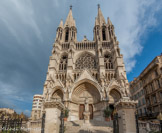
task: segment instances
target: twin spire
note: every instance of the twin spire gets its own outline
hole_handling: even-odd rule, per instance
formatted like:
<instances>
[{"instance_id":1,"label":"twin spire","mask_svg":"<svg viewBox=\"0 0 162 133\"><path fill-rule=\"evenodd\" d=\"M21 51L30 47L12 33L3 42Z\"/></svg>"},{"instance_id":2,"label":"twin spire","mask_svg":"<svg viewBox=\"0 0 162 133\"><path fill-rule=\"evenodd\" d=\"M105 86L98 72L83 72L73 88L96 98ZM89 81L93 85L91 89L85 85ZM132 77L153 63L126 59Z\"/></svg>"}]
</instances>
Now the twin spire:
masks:
<instances>
[{"instance_id":1,"label":"twin spire","mask_svg":"<svg viewBox=\"0 0 162 133\"><path fill-rule=\"evenodd\" d=\"M67 26L70 27L74 27L72 26L76 27L75 19L73 18L72 11L72 6L70 6L70 10L67 17L64 26L63 24L63 20L60 21L59 27L64 28ZM102 26L105 25L106 25L106 21L105 21L104 17L100 8L100 6L98 3L98 12L97 16L95 20L95 26L98 25ZM112 23L110 19L108 17L107 21L108 25L112 25Z\"/></svg>"}]
</instances>

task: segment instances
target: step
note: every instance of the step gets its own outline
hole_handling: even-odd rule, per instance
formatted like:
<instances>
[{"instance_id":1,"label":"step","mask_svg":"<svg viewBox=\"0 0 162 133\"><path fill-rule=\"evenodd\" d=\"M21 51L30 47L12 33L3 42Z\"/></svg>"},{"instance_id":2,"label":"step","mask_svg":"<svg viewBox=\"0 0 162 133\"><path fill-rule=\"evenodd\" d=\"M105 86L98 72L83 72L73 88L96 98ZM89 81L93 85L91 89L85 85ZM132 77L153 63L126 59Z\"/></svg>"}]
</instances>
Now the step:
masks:
<instances>
[{"instance_id":1,"label":"step","mask_svg":"<svg viewBox=\"0 0 162 133\"><path fill-rule=\"evenodd\" d=\"M84 124L84 121L82 120L78 121L66 121L65 124L65 133L113 133L112 122L113 121L109 122L103 121L98 121L92 120L90 121L90 125L88 126L84 126L83 122Z\"/></svg>"}]
</instances>

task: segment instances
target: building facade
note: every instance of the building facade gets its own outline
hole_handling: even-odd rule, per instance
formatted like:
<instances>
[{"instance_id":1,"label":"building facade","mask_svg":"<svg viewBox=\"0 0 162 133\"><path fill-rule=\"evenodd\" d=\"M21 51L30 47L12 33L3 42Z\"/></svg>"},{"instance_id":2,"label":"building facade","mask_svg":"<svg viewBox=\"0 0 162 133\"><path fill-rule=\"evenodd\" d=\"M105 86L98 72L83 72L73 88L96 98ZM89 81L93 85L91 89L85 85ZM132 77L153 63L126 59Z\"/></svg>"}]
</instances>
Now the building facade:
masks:
<instances>
[{"instance_id":1,"label":"building facade","mask_svg":"<svg viewBox=\"0 0 162 133\"><path fill-rule=\"evenodd\" d=\"M130 82L130 87L131 99L134 100L138 100L137 109L137 110L139 117L143 118L146 117L147 110L146 105L145 95L142 82L139 77L138 78L134 78L134 80Z\"/></svg>"},{"instance_id":2,"label":"building facade","mask_svg":"<svg viewBox=\"0 0 162 133\"><path fill-rule=\"evenodd\" d=\"M120 52L119 43L116 38L113 24L108 17L106 23L105 19L102 14L100 7L98 7L98 13L94 23L95 23L93 31L93 40L89 41L86 37L81 41L77 41L77 29L75 21L72 14L72 9L71 7L64 25L62 19L57 29L56 37L55 41L53 45L52 54L50 57L48 69L46 79L44 86L43 95L43 103L42 101L40 120L46 110L50 113L49 114L52 118L52 111L50 112L47 108L50 106L54 106L51 101L58 101L64 105L65 107L69 109L69 114L68 121L83 120L83 113L85 109L85 100L89 99L88 100L90 115L90 119L97 120L103 120L103 110L109 105L112 109L116 102L120 99L124 97L129 97L129 84L126 75L125 67L123 59L123 56ZM46 117L50 118L47 114Z\"/></svg>"},{"instance_id":3,"label":"building facade","mask_svg":"<svg viewBox=\"0 0 162 133\"><path fill-rule=\"evenodd\" d=\"M153 61L146 67L140 75L131 82L130 83L130 90L132 99L137 100L138 100L138 104L137 109L140 115L142 110L142 115L146 116L149 118L156 118L159 113L162 109L162 55L159 56L155 57ZM146 106L146 110L145 108Z\"/></svg>"},{"instance_id":4,"label":"building facade","mask_svg":"<svg viewBox=\"0 0 162 133\"><path fill-rule=\"evenodd\" d=\"M39 119L41 116L41 111L42 105L43 97L44 96L40 95L36 94L38 95L34 95L33 100L32 110L31 114L31 118L34 120Z\"/></svg>"},{"instance_id":5,"label":"building facade","mask_svg":"<svg viewBox=\"0 0 162 133\"><path fill-rule=\"evenodd\" d=\"M156 117L162 109L162 55L155 57L153 61L148 65L140 75L140 79L141 79L143 84L143 88L145 93L146 104L148 113L153 115L152 116L152 117Z\"/></svg>"}]
</instances>

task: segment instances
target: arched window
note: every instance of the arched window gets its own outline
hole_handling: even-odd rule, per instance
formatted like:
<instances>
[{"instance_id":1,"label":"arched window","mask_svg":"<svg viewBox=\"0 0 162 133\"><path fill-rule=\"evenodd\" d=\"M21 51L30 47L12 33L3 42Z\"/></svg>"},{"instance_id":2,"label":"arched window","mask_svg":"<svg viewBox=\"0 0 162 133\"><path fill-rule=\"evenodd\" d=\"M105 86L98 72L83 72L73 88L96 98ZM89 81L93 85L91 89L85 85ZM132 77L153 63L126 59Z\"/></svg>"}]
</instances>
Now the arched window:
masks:
<instances>
[{"instance_id":1,"label":"arched window","mask_svg":"<svg viewBox=\"0 0 162 133\"><path fill-rule=\"evenodd\" d=\"M67 55L63 55L60 60L59 69L60 70L66 70L67 68L67 64L68 56Z\"/></svg>"},{"instance_id":2,"label":"arched window","mask_svg":"<svg viewBox=\"0 0 162 133\"><path fill-rule=\"evenodd\" d=\"M113 65L112 58L109 54L105 54L104 59L105 70L106 69L113 69Z\"/></svg>"},{"instance_id":3,"label":"arched window","mask_svg":"<svg viewBox=\"0 0 162 133\"><path fill-rule=\"evenodd\" d=\"M102 31L102 38L104 42L106 39L106 35L105 28L103 28Z\"/></svg>"},{"instance_id":4,"label":"arched window","mask_svg":"<svg viewBox=\"0 0 162 133\"><path fill-rule=\"evenodd\" d=\"M96 63L95 58L91 55L87 53L84 54L77 59L75 65L76 65L75 68L78 69L82 69L86 68L91 69L96 69Z\"/></svg>"},{"instance_id":5,"label":"arched window","mask_svg":"<svg viewBox=\"0 0 162 133\"><path fill-rule=\"evenodd\" d=\"M69 34L69 30L66 30L65 35L65 42L68 42Z\"/></svg>"},{"instance_id":6,"label":"arched window","mask_svg":"<svg viewBox=\"0 0 162 133\"><path fill-rule=\"evenodd\" d=\"M60 41L62 38L62 29L60 32Z\"/></svg>"}]
</instances>

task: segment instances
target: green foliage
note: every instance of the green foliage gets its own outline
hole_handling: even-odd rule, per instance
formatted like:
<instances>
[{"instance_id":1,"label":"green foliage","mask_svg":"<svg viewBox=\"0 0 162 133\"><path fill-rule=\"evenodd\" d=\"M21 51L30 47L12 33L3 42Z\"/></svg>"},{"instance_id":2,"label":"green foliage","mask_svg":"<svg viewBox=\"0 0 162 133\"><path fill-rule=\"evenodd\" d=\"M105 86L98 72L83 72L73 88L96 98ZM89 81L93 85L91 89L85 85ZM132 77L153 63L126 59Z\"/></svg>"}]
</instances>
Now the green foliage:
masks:
<instances>
[{"instance_id":1,"label":"green foliage","mask_svg":"<svg viewBox=\"0 0 162 133\"><path fill-rule=\"evenodd\" d=\"M64 118L68 118L69 114L69 110L66 108L64 111Z\"/></svg>"},{"instance_id":2,"label":"green foliage","mask_svg":"<svg viewBox=\"0 0 162 133\"><path fill-rule=\"evenodd\" d=\"M112 109L108 108L110 107L108 105L104 111L104 116L105 118L109 118L110 117L112 113Z\"/></svg>"}]
</instances>

